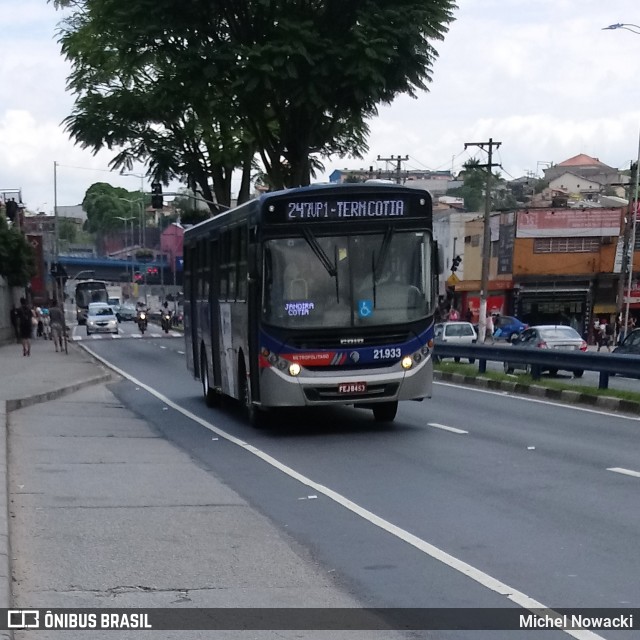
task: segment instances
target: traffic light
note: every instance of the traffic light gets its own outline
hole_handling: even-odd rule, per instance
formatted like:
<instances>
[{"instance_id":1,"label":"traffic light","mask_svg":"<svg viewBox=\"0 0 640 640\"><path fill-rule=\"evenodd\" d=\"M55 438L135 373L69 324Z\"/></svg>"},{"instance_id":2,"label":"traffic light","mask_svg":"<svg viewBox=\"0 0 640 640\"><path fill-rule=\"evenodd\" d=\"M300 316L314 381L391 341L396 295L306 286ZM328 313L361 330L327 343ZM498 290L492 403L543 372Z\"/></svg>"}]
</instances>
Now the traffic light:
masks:
<instances>
[{"instance_id":1,"label":"traffic light","mask_svg":"<svg viewBox=\"0 0 640 640\"><path fill-rule=\"evenodd\" d=\"M462 260L462 258L458 255L452 260L451 271L453 272L457 271L458 267Z\"/></svg>"},{"instance_id":2,"label":"traffic light","mask_svg":"<svg viewBox=\"0 0 640 640\"><path fill-rule=\"evenodd\" d=\"M152 194L151 202L154 209L162 209L164 206L163 199L162 184L159 182L154 182L151 184Z\"/></svg>"}]
</instances>

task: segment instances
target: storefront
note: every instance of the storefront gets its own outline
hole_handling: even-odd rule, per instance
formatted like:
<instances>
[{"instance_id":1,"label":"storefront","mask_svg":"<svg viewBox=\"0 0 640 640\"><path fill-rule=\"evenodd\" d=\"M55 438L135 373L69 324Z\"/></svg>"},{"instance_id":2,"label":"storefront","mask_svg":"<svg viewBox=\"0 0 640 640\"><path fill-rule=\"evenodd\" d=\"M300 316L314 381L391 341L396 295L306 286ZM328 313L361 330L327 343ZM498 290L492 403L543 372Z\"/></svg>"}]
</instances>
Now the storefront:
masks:
<instances>
[{"instance_id":1,"label":"storefront","mask_svg":"<svg viewBox=\"0 0 640 640\"><path fill-rule=\"evenodd\" d=\"M487 313L492 314L511 315L513 307L512 301L513 285L512 280L490 280L488 288L489 290L487 298ZM459 309L463 318L469 308L472 313L472 323L479 323L480 297L480 281L473 280L471 281L461 281L455 285L455 293Z\"/></svg>"},{"instance_id":2,"label":"storefront","mask_svg":"<svg viewBox=\"0 0 640 640\"><path fill-rule=\"evenodd\" d=\"M591 279L567 281L550 280L544 281L540 279L536 282L516 283L514 300L517 317L529 325L550 324L564 324L574 327L584 338L588 335L593 303L593 284Z\"/></svg>"}]
</instances>

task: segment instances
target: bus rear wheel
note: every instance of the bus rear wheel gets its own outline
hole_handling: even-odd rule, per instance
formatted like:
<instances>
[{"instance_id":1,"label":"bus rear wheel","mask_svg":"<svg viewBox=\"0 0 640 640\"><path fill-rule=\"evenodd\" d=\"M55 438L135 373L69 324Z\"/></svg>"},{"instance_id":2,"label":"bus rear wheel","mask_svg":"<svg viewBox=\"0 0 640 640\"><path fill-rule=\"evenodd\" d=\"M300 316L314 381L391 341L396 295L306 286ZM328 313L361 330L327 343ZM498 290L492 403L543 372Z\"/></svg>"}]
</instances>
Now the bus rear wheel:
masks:
<instances>
[{"instance_id":1,"label":"bus rear wheel","mask_svg":"<svg viewBox=\"0 0 640 640\"><path fill-rule=\"evenodd\" d=\"M202 383L203 395L206 405L211 408L217 406L218 402L218 395L209 385L209 373L206 355L204 352L201 354L200 375Z\"/></svg>"},{"instance_id":2,"label":"bus rear wheel","mask_svg":"<svg viewBox=\"0 0 640 640\"><path fill-rule=\"evenodd\" d=\"M398 404L397 400L392 402L376 403L372 407L374 418L376 422L392 422L395 418L397 412Z\"/></svg>"}]
</instances>

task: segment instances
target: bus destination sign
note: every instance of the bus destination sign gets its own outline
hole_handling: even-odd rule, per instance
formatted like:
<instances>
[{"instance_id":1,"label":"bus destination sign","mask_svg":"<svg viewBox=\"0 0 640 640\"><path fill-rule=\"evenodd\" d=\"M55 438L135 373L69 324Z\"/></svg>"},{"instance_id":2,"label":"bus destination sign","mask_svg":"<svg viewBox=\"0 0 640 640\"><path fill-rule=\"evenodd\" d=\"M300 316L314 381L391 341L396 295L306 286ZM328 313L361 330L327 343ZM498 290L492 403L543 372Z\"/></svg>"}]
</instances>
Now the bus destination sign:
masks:
<instances>
[{"instance_id":1,"label":"bus destination sign","mask_svg":"<svg viewBox=\"0 0 640 640\"><path fill-rule=\"evenodd\" d=\"M419 210L417 206L411 207L410 204L418 204L405 197L371 198L355 198L350 199L323 199L305 200L301 199L289 200L284 199L273 202L267 208L267 221L276 223L293 222L310 222L328 220L338 220L353 221L369 219L401 218L421 216L425 215L428 209Z\"/></svg>"}]
</instances>

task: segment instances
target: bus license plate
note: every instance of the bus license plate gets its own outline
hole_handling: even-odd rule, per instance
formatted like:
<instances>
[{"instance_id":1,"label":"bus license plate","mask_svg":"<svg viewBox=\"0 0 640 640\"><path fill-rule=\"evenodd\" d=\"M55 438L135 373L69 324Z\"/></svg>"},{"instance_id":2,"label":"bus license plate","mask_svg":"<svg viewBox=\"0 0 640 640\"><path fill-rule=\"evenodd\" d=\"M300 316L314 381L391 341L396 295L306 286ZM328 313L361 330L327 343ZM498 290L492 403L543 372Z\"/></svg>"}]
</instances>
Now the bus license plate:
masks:
<instances>
[{"instance_id":1,"label":"bus license plate","mask_svg":"<svg viewBox=\"0 0 640 640\"><path fill-rule=\"evenodd\" d=\"M357 394L366 392L367 388L367 382L351 382L349 383L340 383L338 386L338 393L343 394Z\"/></svg>"}]
</instances>

